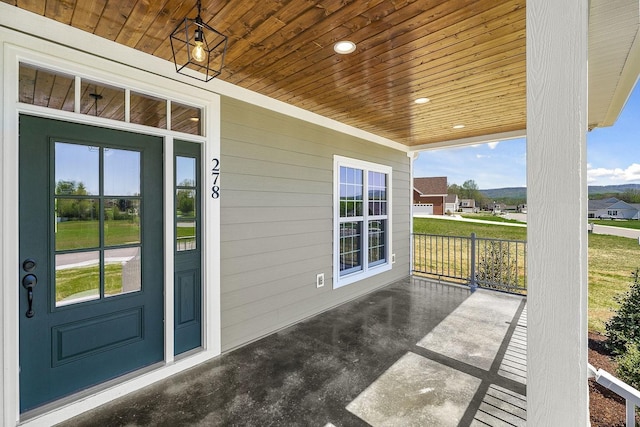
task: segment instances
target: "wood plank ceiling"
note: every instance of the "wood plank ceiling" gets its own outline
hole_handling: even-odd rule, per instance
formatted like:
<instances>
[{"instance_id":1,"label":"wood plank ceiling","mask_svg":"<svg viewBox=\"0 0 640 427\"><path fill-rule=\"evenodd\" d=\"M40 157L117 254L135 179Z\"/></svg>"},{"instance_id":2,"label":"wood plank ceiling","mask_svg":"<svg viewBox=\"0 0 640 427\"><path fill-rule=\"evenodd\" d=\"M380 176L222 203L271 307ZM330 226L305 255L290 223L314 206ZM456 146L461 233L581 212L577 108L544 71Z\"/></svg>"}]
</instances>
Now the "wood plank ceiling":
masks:
<instances>
[{"instance_id":1,"label":"wood plank ceiling","mask_svg":"<svg viewBox=\"0 0 640 427\"><path fill-rule=\"evenodd\" d=\"M525 0L266 0L202 0L202 19L229 37L227 56L220 79L407 145L414 146L526 129L525 32ZM183 18L196 16L195 0L2 0L2 1L167 60L172 61L169 35ZM356 52L338 56L333 49L334 42L349 39L357 44ZM426 96L431 102L418 105L413 100Z\"/></svg>"}]
</instances>

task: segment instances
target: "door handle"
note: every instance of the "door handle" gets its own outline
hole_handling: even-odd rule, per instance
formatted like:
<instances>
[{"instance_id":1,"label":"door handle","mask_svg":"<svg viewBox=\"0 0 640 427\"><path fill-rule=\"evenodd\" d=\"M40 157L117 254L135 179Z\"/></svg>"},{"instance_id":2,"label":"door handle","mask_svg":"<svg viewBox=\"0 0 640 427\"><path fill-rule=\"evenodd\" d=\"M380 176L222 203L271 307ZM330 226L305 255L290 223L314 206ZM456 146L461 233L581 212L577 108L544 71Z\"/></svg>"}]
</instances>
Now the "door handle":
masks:
<instances>
[{"instance_id":1,"label":"door handle","mask_svg":"<svg viewBox=\"0 0 640 427\"><path fill-rule=\"evenodd\" d=\"M35 314L32 307L33 303L33 290L37 283L37 277L33 274L28 274L22 278L22 285L27 291L28 309L25 314L27 318L31 318Z\"/></svg>"}]
</instances>

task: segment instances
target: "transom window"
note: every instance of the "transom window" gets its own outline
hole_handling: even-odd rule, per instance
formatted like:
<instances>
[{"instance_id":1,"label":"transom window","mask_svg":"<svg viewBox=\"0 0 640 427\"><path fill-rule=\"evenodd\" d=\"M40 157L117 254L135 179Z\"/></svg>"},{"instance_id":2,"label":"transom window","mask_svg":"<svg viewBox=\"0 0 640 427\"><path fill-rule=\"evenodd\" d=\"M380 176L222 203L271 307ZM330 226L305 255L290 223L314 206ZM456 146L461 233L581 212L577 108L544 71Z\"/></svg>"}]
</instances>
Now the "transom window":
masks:
<instances>
[{"instance_id":1,"label":"transom window","mask_svg":"<svg viewBox=\"0 0 640 427\"><path fill-rule=\"evenodd\" d=\"M334 251L334 288L346 285L384 271L391 268L390 257L391 167L347 158L335 155L334 162L334 222L335 226Z\"/></svg>"},{"instance_id":2,"label":"transom window","mask_svg":"<svg viewBox=\"0 0 640 427\"><path fill-rule=\"evenodd\" d=\"M19 102L27 104L142 125L196 135L203 135L202 118L202 108L188 105L138 92L122 87L117 87L96 81L30 64L21 62L19 68Z\"/></svg>"}]
</instances>

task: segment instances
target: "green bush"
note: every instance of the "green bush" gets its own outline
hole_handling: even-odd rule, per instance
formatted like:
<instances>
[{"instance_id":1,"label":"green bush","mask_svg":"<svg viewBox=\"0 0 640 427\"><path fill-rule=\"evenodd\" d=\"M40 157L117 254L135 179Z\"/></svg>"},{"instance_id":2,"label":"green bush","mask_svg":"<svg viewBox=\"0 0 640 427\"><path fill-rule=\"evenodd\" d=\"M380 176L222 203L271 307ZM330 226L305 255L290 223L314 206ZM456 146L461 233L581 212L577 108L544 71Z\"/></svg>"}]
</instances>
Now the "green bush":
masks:
<instances>
[{"instance_id":1,"label":"green bush","mask_svg":"<svg viewBox=\"0 0 640 427\"><path fill-rule=\"evenodd\" d=\"M634 273L634 282L626 293L615 299L621 304L616 313L606 324L607 348L613 353L617 355L622 355L626 353L628 344L637 349L640 345L640 269L636 269Z\"/></svg>"},{"instance_id":2,"label":"green bush","mask_svg":"<svg viewBox=\"0 0 640 427\"><path fill-rule=\"evenodd\" d=\"M640 345L634 344L627 344L625 353L618 357L617 360L618 365L616 373L619 378L623 381L636 389L640 390Z\"/></svg>"},{"instance_id":3,"label":"green bush","mask_svg":"<svg viewBox=\"0 0 640 427\"><path fill-rule=\"evenodd\" d=\"M500 287L517 283L516 264L515 257L511 256L508 243L499 241L491 241L483 248L478 248L480 253L476 278L477 282L482 286L491 288L496 287Z\"/></svg>"}]
</instances>

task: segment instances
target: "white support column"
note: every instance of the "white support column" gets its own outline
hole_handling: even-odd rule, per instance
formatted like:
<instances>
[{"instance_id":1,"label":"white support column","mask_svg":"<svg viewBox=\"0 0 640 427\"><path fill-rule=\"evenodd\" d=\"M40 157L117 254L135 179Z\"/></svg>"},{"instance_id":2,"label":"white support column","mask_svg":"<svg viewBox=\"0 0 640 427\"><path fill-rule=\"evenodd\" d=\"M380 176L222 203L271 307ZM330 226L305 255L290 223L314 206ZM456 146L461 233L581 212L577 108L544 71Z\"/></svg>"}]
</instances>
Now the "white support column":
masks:
<instances>
[{"instance_id":1,"label":"white support column","mask_svg":"<svg viewBox=\"0 0 640 427\"><path fill-rule=\"evenodd\" d=\"M527 426L588 426L587 345L587 212L586 149L587 109L587 48L588 0L532 0L527 2L527 121L528 283Z\"/></svg>"}]
</instances>

